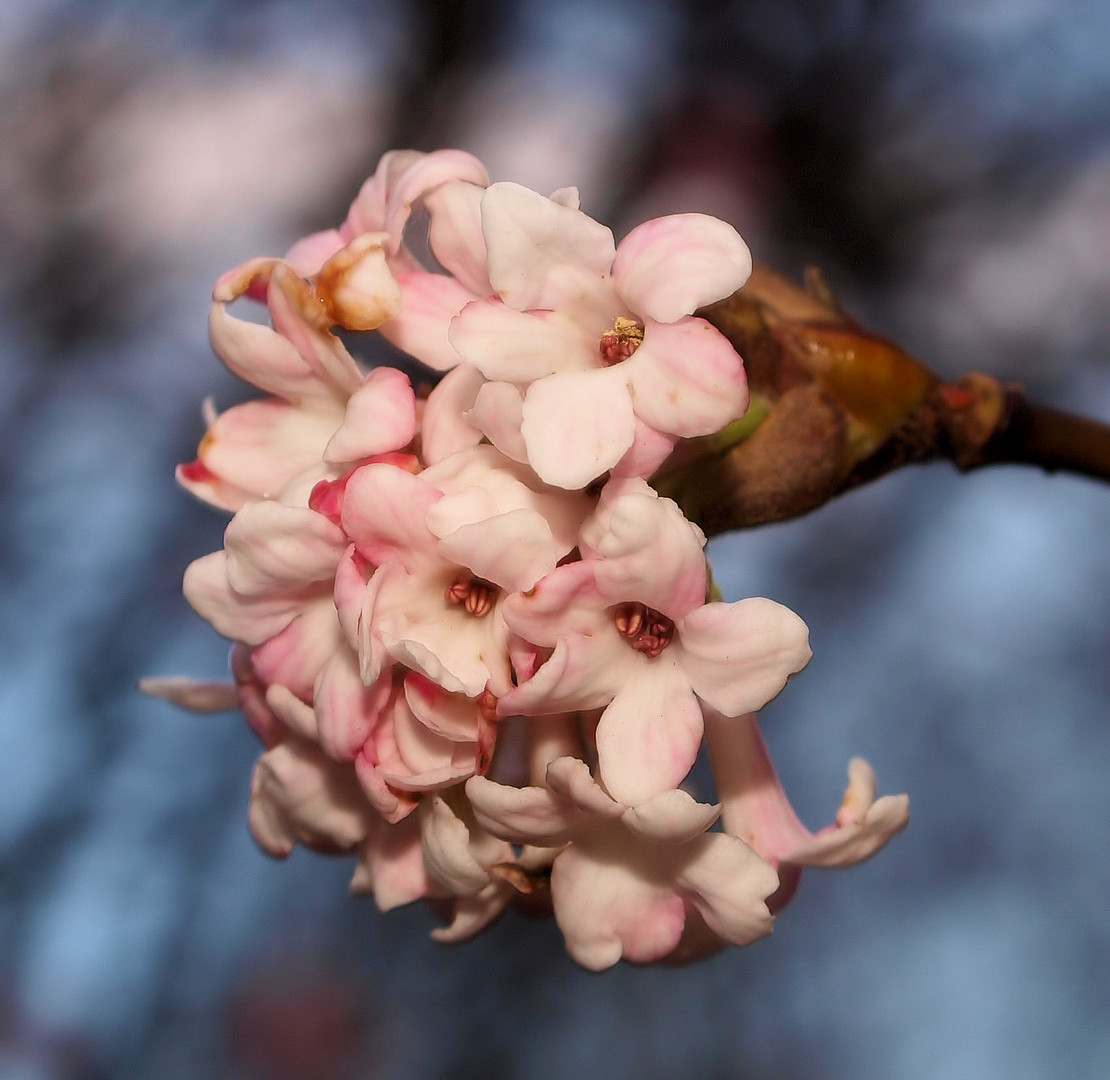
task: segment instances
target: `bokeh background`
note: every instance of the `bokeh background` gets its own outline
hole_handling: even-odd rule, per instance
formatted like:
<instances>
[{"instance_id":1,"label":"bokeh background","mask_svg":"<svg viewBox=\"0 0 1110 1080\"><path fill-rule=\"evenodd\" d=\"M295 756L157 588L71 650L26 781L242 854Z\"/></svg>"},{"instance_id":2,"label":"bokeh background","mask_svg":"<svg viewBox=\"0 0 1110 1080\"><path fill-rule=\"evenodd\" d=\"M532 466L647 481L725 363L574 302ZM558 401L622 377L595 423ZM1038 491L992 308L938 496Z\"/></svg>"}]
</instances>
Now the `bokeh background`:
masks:
<instances>
[{"instance_id":1,"label":"bokeh background","mask_svg":"<svg viewBox=\"0 0 1110 1080\"><path fill-rule=\"evenodd\" d=\"M171 466L194 455L206 394L222 408L247 395L214 361L204 336L208 291L218 272L254 254L279 254L302 232L335 223L384 148L460 146L481 155L493 175L545 190L577 183L585 210L623 231L653 214L701 209L734 222L763 262L792 274L819 263L846 307L950 376L972 368L1021 381L1044 402L1110 418L1110 5L1100 0L374 0L356 2L5 0L0 5L0 558L3 643L0 660L0 1077L292 1080L599 1077L896 1080L1110 1076L1110 488L1086 480L1003 467L964 477L944 465L906 470L799 521L716 540L712 554L726 596L772 595L809 621L816 658L763 716L773 756L804 820L821 826L837 805L850 755L870 758L886 791L909 791L915 820L877 860L843 875L809 873L771 939L690 968L582 973L566 958L555 926L510 914L479 941L447 950L428 941L433 915L416 907L386 915L344 893L350 866L301 852L277 865L254 850L244 824L253 740L236 716L191 717L133 691L143 673L222 677L227 645L187 609L177 590L186 562L219 546L224 519L174 489Z\"/></svg>"}]
</instances>

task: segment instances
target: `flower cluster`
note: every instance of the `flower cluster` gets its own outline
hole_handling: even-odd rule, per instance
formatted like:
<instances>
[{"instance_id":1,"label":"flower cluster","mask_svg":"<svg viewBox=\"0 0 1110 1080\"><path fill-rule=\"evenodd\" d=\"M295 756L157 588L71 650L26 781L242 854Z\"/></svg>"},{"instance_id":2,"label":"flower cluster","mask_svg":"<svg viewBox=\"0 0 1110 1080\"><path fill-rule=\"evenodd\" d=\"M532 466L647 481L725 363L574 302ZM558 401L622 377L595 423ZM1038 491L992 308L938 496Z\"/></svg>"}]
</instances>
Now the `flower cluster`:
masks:
<instances>
[{"instance_id":1,"label":"flower cluster","mask_svg":"<svg viewBox=\"0 0 1110 1080\"><path fill-rule=\"evenodd\" d=\"M748 395L742 362L722 335L694 312L740 288L752 266L744 242L726 223L694 213L647 221L615 246L611 231L579 211L573 189L545 197L511 183L490 184L482 164L461 151L387 153L339 228L305 238L282 259L255 259L218 280L210 324L213 347L227 368L270 395L208 417L197 460L178 469L181 485L232 516L222 549L193 562L184 576L187 601L232 642L233 686L149 679L145 689L197 710L240 707L264 747L253 775L248 826L263 850L282 858L297 844L358 857L352 888L371 893L382 910L427 897L449 915L436 937L451 942L475 934L511 903L552 910L573 957L588 968L691 958L766 935L805 865L849 865L869 856L907 823L906 797L877 798L871 769L856 760L836 823L814 836L794 817L767 757L754 716L810 658L806 628L795 614L771 600L712 601L702 531L648 483L682 440L714 433L744 414ZM443 377L420 395L402 371L380 367L363 374L334 330L374 331ZM720 803L699 803L682 787L705 744ZM242 295L266 302L271 325L239 320L226 309Z\"/></svg>"}]
</instances>

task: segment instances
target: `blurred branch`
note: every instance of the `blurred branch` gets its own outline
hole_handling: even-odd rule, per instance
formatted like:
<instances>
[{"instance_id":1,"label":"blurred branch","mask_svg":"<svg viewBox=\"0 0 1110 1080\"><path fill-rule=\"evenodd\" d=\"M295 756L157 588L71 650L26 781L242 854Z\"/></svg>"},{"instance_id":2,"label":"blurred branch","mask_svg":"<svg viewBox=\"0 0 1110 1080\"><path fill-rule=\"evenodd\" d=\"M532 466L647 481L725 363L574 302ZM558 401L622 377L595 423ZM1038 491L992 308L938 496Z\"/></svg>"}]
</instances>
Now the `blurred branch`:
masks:
<instances>
[{"instance_id":1,"label":"blurred branch","mask_svg":"<svg viewBox=\"0 0 1110 1080\"><path fill-rule=\"evenodd\" d=\"M804 288L758 266L745 286L733 296L700 312L725 334L745 360L753 402L749 417L717 436L702 440L656 483L662 493L674 498L709 535L798 516L823 504L837 495L913 463L945 459L964 471L995 464L1027 464L1110 480L1110 425L1030 402L1020 385L1004 385L986 374L969 373L950 385L895 344L873 334L840 309L818 271L809 270Z\"/></svg>"}]
</instances>

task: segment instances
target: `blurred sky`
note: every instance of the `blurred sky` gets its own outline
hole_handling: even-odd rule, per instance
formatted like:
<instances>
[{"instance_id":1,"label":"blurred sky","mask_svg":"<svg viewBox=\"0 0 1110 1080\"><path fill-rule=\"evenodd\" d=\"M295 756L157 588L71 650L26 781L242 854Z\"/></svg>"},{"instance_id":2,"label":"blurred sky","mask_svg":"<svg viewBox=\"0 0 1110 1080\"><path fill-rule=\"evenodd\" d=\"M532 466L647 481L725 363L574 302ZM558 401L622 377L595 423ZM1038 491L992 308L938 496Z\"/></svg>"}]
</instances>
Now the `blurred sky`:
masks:
<instances>
[{"instance_id":1,"label":"blurred sky","mask_svg":"<svg viewBox=\"0 0 1110 1080\"><path fill-rule=\"evenodd\" d=\"M565 955L555 926L510 914L479 941L448 950L427 941L434 917L415 907L385 916L345 894L348 865L301 852L279 865L256 852L244 827L253 740L237 717L193 718L133 692L144 673L224 674L227 645L187 609L178 591L186 562L219 546L224 520L174 488L172 466L193 456L206 394L222 409L248 395L214 360L205 341L208 291L221 270L336 221L385 148L459 146L481 155L494 175L546 190L577 183L584 209L623 232L649 215L699 209L731 220L765 263L791 273L819 263L846 307L950 376L971 368L1022 381L1043 400L1110 420L1110 5L1097 0L508 0L148 3L0 2L0 480L3 485L0 716L0 1078L540 1078L570 1076L876 1080L1100 1078L1110 1075L1110 664L1110 490L1092 482L1006 467L962 478L946 466L913 469L846 497L803 520L716 540L714 570L728 598L769 594L810 623L816 658L763 717L785 786L811 827L830 819L853 753L872 761L885 791L911 793L912 827L870 864L842 875L809 874L771 939L690 968L582 973Z\"/></svg>"}]
</instances>

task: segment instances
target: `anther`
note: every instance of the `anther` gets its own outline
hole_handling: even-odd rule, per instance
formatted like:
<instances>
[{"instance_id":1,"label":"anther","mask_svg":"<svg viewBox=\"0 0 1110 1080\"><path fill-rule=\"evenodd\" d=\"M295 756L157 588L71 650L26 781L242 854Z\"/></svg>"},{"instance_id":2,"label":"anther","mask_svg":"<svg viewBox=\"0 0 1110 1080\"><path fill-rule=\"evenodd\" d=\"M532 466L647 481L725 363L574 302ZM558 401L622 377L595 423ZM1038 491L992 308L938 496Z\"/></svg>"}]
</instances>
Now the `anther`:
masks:
<instances>
[{"instance_id":1,"label":"anther","mask_svg":"<svg viewBox=\"0 0 1110 1080\"><path fill-rule=\"evenodd\" d=\"M602 334L599 343L599 350L603 363L607 366L612 366L629 358L642 343L644 336L643 328L634 321L623 317L617 317L613 328Z\"/></svg>"}]
</instances>

